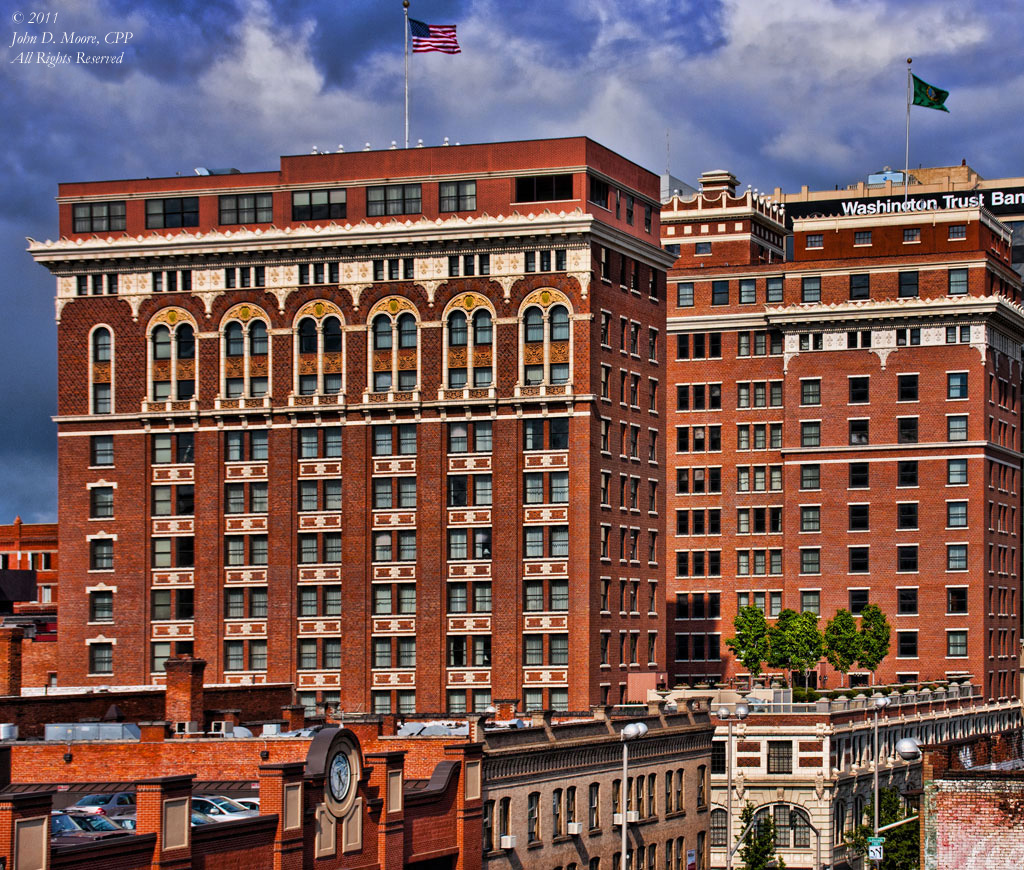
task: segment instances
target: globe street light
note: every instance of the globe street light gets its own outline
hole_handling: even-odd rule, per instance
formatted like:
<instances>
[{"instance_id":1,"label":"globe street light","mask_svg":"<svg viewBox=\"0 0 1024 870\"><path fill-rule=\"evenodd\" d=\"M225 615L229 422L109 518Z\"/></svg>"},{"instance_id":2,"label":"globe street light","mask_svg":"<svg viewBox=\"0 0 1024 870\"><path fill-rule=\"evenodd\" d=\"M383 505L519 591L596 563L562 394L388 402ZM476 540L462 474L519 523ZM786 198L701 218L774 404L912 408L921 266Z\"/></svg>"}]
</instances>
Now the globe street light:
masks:
<instances>
[{"instance_id":1,"label":"globe street light","mask_svg":"<svg viewBox=\"0 0 1024 870\"><path fill-rule=\"evenodd\" d=\"M734 720L744 720L749 714L750 710L747 704L741 701L735 705L732 711L724 704L716 711L716 715L719 719L727 722L728 731L727 740L726 766L727 780L727 845L726 870L731 870L732 864L732 851L731 847L733 814L732 807L733 796L732 791L732 774L733 770L732 757L733 751L732 747L733 725Z\"/></svg>"},{"instance_id":2,"label":"globe street light","mask_svg":"<svg viewBox=\"0 0 1024 870\"><path fill-rule=\"evenodd\" d=\"M874 799L874 824L873 829L874 837L878 838L879 826L879 750L878 732L879 712L890 705L890 698L886 696L880 696L875 698L873 702L874 708L874 775L873 779Z\"/></svg>"},{"instance_id":3,"label":"globe street light","mask_svg":"<svg viewBox=\"0 0 1024 870\"><path fill-rule=\"evenodd\" d=\"M634 722L625 725L620 733L623 751L623 768L620 795L621 841L620 870L627 870L627 824L628 820L627 805L628 791L627 787L628 777L628 741L644 737L648 732L648 726L642 722Z\"/></svg>"},{"instance_id":4,"label":"globe street light","mask_svg":"<svg viewBox=\"0 0 1024 870\"><path fill-rule=\"evenodd\" d=\"M922 753L918 741L913 738L908 737L900 740L896 743L895 748L896 753L905 761L914 761L920 759Z\"/></svg>"}]
</instances>

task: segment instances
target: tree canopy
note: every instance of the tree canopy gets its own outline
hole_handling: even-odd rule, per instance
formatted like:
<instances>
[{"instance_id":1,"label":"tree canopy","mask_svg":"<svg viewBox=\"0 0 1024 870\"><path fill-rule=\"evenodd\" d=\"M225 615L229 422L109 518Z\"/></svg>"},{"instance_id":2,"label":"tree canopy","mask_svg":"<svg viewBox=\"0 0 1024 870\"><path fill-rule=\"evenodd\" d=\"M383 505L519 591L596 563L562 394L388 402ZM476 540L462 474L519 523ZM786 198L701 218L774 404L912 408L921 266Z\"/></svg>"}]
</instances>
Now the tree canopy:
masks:
<instances>
[{"instance_id":1,"label":"tree canopy","mask_svg":"<svg viewBox=\"0 0 1024 870\"><path fill-rule=\"evenodd\" d=\"M768 633L769 654L766 661L772 667L797 672L803 675L816 666L822 657L823 649L823 637L817 626L818 616L810 611L800 613L787 609L780 613L774 625L769 628Z\"/></svg>"},{"instance_id":2,"label":"tree canopy","mask_svg":"<svg viewBox=\"0 0 1024 870\"><path fill-rule=\"evenodd\" d=\"M763 612L756 607L748 605L739 609L734 619L736 635L726 641L726 645L753 677L761 673L763 663L768 657L768 626Z\"/></svg>"},{"instance_id":3,"label":"tree canopy","mask_svg":"<svg viewBox=\"0 0 1024 870\"><path fill-rule=\"evenodd\" d=\"M744 838L738 852L744 870L767 870L772 867L778 870L785 870L785 864L781 857L776 857L776 835L774 821L770 812L762 811L758 815L758 820ZM747 801L740 818L740 832L744 831L755 817L755 806Z\"/></svg>"},{"instance_id":4,"label":"tree canopy","mask_svg":"<svg viewBox=\"0 0 1024 870\"><path fill-rule=\"evenodd\" d=\"M881 662L889 652L891 631L890 625L884 613L877 605L869 604L860 613L861 624L859 634L860 647L857 657L858 665L869 670L874 674Z\"/></svg>"},{"instance_id":5,"label":"tree canopy","mask_svg":"<svg viewBox=\"0 0 1024 870\"><path fill-rule=\"evenodd\" d=\"M855 619L849 610L844 608L837 611L833 618L828 621L824 634L824 653L827 660L834 668L845 676L856 662L860 654L861 644Z\"/></svg>"},{"instance_id":6,"label":"tree canopy","mask_svg":"<svg viewBox=\"0 0 1024 870\"><path fill-rule=\"evenodd\" d=\"M884 855L879 870L916 870L919 865L919 822L915 821L884 832ZM867 838L873 835L874 800L866 805L863 819L855 821L855 828L845 836L845 843L857 854L866 855L868 850ZM889 787L880 790L879 814L880 827L896 822L913 815L904 811L902 799L897 789Z\"/></svg>"}]
</instances>

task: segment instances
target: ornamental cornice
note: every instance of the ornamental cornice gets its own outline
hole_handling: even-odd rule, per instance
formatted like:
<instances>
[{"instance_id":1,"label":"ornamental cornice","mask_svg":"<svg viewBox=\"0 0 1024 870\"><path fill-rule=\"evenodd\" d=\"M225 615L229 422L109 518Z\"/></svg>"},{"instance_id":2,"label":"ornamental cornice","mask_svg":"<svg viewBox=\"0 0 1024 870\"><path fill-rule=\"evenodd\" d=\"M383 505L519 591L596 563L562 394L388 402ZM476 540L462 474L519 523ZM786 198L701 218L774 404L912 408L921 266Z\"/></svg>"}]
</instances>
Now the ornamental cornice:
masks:
<instances>
[{"instance_id":1,"label":"ornamental cornice","mask_svg":"<svg viewBox=\"0 0 1024 870\"><path fill-rule=\"evenodd\" d=\"M492 238L498 229L507 236L588 233L599 223L576 207L572 212L543 210L538 213L513 211L510 215L451 216L432 220L424 216L414 219L339 224L335 222L278 229L274 226L191 232L183 231L170 235L154 232L132 236L127 235L39 241L29 238L28 252L40 263L66 260L80 255L191 256L202 254L245 252L293 247L314 248L343 244L421 243Z\"/></svg>"},{"instance_id":2,"label":"ornamental cornice","mask_svg":"<svg viewBox=\"0 0 1024 870\"><path fill-rule=\"evenodd\" d=\"M842 319L847 320L919 317L962 317L966 315L998 315L1019 329L1024 331L1024 307L999 296L946 296L934 298L912 298L819 304L797 304L767 308L764 313L769 325L781 327L801 327L813 321ZM722 318L706 318L718 322Z\"/></svg>"}]
</instances>

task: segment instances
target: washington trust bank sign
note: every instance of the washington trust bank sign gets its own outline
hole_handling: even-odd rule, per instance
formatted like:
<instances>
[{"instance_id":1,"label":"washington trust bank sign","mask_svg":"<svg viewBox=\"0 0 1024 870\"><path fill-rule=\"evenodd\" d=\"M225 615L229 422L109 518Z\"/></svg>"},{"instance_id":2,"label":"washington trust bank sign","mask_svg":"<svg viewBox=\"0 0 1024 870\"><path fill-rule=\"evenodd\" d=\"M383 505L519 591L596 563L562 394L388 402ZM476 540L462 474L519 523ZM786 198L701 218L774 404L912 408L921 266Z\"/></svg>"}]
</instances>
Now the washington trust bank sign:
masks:
<instances>
[{"instance_id":1,"label":"washington trust bank sign","mask_svg":"<svg viewBox=\"0 0 1024 870\"><path fill-rule=\"evenodd\" d=\"M983 190L930 196L923 198L915 197L904 199L902 195L867 199L850 199L820 200L812 202L788 202L786 206L787 216L794 217L834 216L857 216L878 215L951 209L984 207L993 215L1020 215L1024 210L1024 187L993 190Z\"/></svg>"}]
</instances>

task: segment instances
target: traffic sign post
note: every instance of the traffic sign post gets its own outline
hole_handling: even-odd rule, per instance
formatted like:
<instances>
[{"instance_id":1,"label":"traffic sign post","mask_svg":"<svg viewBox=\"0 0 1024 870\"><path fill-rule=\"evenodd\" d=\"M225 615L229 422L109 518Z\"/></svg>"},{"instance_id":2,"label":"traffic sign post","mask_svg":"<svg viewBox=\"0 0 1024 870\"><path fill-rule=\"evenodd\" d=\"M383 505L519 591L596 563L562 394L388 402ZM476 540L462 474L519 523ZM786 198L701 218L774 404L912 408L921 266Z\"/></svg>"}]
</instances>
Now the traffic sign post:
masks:
<instances>
[{"instance_id":1,"label":"traffic sign post","mask_svg":"<svg viewBox=\"0 0 1024 870\"><path fill-rule=\"evenodd\" d=\"M879 836L877 837L868 837L868 858L870 861L881 862L884 856L884 837Z\"/></svg>"}]
</instances>

